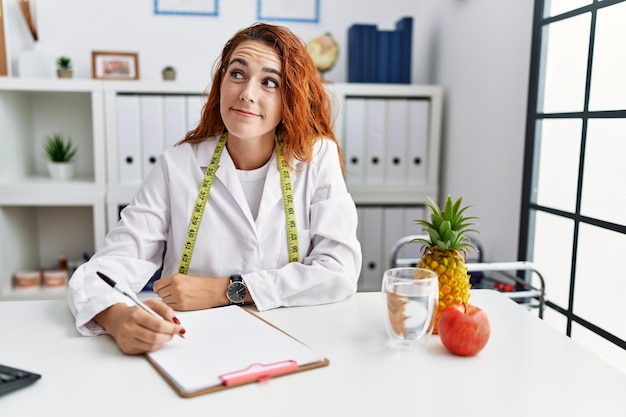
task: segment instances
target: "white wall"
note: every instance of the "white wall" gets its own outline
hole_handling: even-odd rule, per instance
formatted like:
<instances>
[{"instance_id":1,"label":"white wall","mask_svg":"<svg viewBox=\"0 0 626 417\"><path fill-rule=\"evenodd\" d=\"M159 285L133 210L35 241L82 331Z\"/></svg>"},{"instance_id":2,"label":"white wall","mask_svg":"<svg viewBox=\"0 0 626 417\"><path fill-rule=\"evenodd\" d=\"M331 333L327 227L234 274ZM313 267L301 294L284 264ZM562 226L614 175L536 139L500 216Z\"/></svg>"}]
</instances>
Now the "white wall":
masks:
<instances>
[{"instance_id":1,"label":"white wall","mask_svg":"<svg viewBox=\"0 0 626 417\"><path fill-rule=\"evenodd\" d=\"M481 241L486 259L494 261L515 259L517 254L523 151L533 0L387 0L383 1L345 0L337 1L321 0L321 16L319 24L276 22L288 26L306 41L328 30L340 44L341 59L325 77L330 81L343 82L347 79L346 54L347 30L352 23L375 23L382 29L392 29L399 17L414 16L412 83L419 84L437 83L444 86L446 93L443 146L442 195L463 195L466 202L473 205L469 212L480 217ZM139 52L141 80L160 80L160 71L166 65L175 65L180 79L197 81L200 89L208 84L213 66L225 41L237 30L256 21L256 0L219 0L219 17L194 17L154 15L153 0L38 0L37 7L40 45L52 59L62 54L73 58L75 78L91 78L91 50L130 51ZM3 0L7 19L7 34L13 73L20 52L33 46L15 0Z\"/></svg>"},{"instance_id":2,"label":"white wall","mask_svg":"<svg viewBox=\"0 0 626 417\"><path fill-rule=\"evenodd\" d=\"M483 245L484 254L489 261L517 260L527 97L532 29L533 1L465 0L441 0L441 6L438 48L439 56L435 82L445 87L444 141L442 179L443 194L464 195L464 201L474 206L467 212L480 217L478 227L483 233L478 238Z\"/></svg>"},{"instance_id":3,"label":"white wall","mask_svg":"<svg viewBox=\"0 0 626 417\"><path fill-rule=\"evenodd\" d=\"M160 70L167 65L174 65L182 78L206 83L210 78L212 68L224 44L236 31L256 21L257 0L218 0L219 17L154 15L154 0L30 0L36 2L37 8L40 46L53 58L63 54L72 57L75 63L75 78L91 78L91 50L98 50L139 52L141 79L150 80L161 79ZM426 57L433 20L431 14L433 0L387 0L383 7L373 7L363 0L321 1L320 24L284 22L271 22L288 26L305 41L328 30L340 44L342 58L327 75L328 81L346 81L346 48L348 27L354 23L375 23L382 29L391 29L400 18L406 16L414 16L414 44L416 51L413 61L413 83L428 83L428 61ZM9 39L13 71L21 51L32 46L32 41L14 0L3 0L7 10Z\"/></svg>"}]
</instances>

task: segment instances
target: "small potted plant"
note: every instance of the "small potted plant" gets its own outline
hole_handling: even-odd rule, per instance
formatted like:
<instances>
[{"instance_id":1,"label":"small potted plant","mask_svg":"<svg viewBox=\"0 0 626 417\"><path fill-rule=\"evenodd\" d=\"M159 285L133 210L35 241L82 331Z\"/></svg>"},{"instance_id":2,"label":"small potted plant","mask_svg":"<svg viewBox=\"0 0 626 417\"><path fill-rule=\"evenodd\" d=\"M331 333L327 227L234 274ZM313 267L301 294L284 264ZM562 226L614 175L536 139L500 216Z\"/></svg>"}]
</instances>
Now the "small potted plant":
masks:
<instances>
[{"instance_id":1,"label":"small potted plant","mask_svg":"<svg viewBox=\"0 0 626 417\"><path fill-rule=\"evenodd\" d=\"M176 76L176 71L174 67L172 66L167 66L163 68L162 73L163 80L175 80Z\"/></svg>"},{"instance_id":2,"label":"small potted plant","mask_svg":"<svg viewBox=\"0 0 626 417\"><path fill-rule=\"evenodd\" d=\"M74 165L73 163L76 155L77 149L75 145L70 138L65 138L62 134L58 133L47 137L44 144L44 149L46 157L48 161L48 167L51 177L58 180L67 180L72 178L74 174Z\"/></svg>"},{"instance_id":3,"label":"small potted plant","mask_svg":"<svg viewBox=\"0 0 626 417\"><path fill-rule=\"evenodd\" d=\"M66 56L61 56L56 59L57 70L57 74L58 78L72 78L73 73L72 66L72 59Z\"/></svg>"}]
</instances>

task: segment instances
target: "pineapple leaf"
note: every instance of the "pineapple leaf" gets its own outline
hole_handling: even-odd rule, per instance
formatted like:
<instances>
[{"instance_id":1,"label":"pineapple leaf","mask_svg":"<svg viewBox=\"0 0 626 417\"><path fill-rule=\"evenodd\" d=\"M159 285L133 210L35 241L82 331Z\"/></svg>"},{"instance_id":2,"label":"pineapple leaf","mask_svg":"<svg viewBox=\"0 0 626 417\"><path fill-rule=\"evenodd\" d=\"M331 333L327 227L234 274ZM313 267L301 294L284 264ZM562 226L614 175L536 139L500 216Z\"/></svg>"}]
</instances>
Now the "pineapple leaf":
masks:
<instances>
[{"instance_id":1,"label":"pineapple leaf","mask_svg":"<svg viewBox=\"0 0 626 417\"><path fill-rule=\"evenodd\" d=\"M444 218L442 216L433 214L431 217L431 221L432 227L438 230L441 226L441 224L444 220Z\"/></svg>"},{"instance_id":2,"label":"pineapple leaf","mask_svg":"<svg viewBox=\"0 0 626 417\"><path fill-rule=\"evenodd\" d=\"M438 228L440 235L444 236L444 240L449 240L445 236L450 232L451 228L451 223L449 220L445 220L441 223L441 227L439 228Z\"/></svg>"},{"instance_id":3,"label":"pineapple leaf","mask_svg":"<svg viewBox=\"0 0 626 417\"><path fill-rule=\"evenodd\" d=\"M453 206L453 211L455 212L459 212L459 209L461 205L462 201L462 196L460 196L456 201ZM450 198L450 196L447 197Z\"/></svg>"},{"instance_id":4,"label":"pineapple leaf","mask_svg":"<svg viewBox=\"0 0 626 417\"><path fill-rule=\"evenodd\" d=\"M452 197L448 195L443 206L443 210L429 196L427 205L431 211L429 220L415 220L415 223L421 225L424 231L429 237L429 239L421 238L417 240L431 248L437 248L442 251L453 250L461 250L464 254L470 249L478 250L466 235L470 233L481 233L472 227L476 224L472 222L479 217L472 216L463 215L470 206L462 206L462 196L453 201Z\"/></svg>"},{"instance_id":5,"label":"pineapple leaf","mask_svg":"<svg viewBox=\"0 0 626 417\"><path fill-rule=\"evenodd\" d=\"M441 240L441 236L440 235L436 230L430 229L428 232L430 240L430 244L432 245L432 242L437 242Z\"/></svg>"},{"instance_id":6,"label":"pineapple leaf","mask_svg":"<svg viewBox=\"0 0 626 417\"><path fill-rule=\"evenodd\" d=\"M445 204L444 211L444 215L446 219L452 219L454 215L453 207L451 199L449 195L448 197Z\"/></svg>"},{"instance_id":7,"label":"pineapple leaf","mask_svg":"<svg viewBox=\"0 0 626 417\"><path fill-rule=\"evenodd\" d=\"M448 246L447 242L445 242L440 240L436 242L437 247L442 251L445 252L447 249L448 251Z\"/></svg>"}]
</instances>

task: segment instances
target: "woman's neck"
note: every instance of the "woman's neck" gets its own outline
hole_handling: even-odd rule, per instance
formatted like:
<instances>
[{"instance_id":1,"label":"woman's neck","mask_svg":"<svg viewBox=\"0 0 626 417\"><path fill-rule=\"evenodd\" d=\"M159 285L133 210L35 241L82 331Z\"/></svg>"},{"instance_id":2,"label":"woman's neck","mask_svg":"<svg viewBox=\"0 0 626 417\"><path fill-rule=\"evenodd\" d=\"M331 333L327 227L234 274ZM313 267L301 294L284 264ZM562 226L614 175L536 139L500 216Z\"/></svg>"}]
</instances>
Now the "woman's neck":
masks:
<instances>
[{"instance_id":1,"label":"woman's neck","mask_svg":"<svg viewBox=\"0 0 626 417\"><path fill-rule=\"evenodd\" d=\"M273 154L274 146L274 140L273 136L268 136L255 139L242 139L229 135L227 143L227 149L237 169L242 170L253 170L261 167L266 164Z\"/></svg>"}]
</instances>

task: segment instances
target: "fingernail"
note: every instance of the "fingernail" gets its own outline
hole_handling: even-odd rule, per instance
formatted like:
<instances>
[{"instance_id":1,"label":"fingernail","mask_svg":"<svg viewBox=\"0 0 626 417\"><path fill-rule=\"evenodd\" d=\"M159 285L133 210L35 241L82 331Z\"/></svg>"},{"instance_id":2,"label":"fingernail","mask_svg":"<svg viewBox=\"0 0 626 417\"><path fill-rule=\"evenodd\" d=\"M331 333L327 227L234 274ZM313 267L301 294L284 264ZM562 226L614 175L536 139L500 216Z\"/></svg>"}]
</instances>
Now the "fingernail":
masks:
<instances>
[{"instance_id":1,"label":"fingernail","mask_svg":"<svg viewBox=\"0 0 626 417\"><path fill-rule=\"evenodd\" d=\"M180 335L184 335L186 332L186 331L184 328L180 330L179 333Z\"/></svg>"},{"instance_id":2,"label":"fingernail","mask_svg":"<svg viewBox=\"0 0 626 417\"><path fill-rule=\"evenodd\" d=\"M173 317L172 320L174 323L179 325L180 323L179 319L177 317Z\"/></svg>"}]
</instances>

